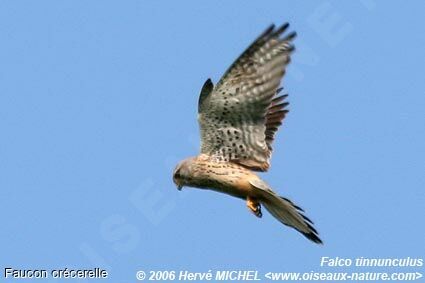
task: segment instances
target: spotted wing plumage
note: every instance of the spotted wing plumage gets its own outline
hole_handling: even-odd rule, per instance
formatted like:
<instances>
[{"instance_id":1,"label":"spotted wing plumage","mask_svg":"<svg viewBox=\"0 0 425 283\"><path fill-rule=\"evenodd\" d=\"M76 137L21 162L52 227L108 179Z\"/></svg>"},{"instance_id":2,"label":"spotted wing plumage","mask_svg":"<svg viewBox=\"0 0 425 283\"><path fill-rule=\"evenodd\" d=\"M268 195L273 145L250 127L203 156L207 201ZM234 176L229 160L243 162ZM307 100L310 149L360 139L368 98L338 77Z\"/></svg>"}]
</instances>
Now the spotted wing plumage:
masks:
<instances>
[{"instance_id":1,"label":"spotted wing plumage","mask_svg":"<svg viewBox=\"0 0 425 283\"><path fill-rule=\"evenodd\" d=\"M277 96L281 89L278 88L285 71L286 66L290 61L290 55L294 48L291 42L295 36L295 32L284 34L289 25L285 24L278 28L271 26L262 33L240 56L225 73L215 87L209 78L205 83L201 91L199 102L198 117L201 133L201 153L213 156L220 160L235 162L255 170L266 171L270 166L270 160L274 136L283 119L288 111L285 107L289 104L284 101L287 95Z\"/></svg>"}]
</instances>

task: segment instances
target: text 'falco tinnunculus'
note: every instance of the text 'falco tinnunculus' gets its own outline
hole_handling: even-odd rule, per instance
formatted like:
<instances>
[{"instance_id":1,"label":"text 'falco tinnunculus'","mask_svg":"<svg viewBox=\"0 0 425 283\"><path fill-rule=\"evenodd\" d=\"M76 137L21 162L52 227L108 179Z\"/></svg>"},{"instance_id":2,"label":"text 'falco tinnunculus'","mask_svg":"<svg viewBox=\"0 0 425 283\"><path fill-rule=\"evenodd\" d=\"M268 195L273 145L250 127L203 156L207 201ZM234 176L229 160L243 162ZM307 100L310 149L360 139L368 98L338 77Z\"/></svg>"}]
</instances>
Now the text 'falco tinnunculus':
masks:
<instances>
[{"instance_id":1,"label":"text 'falco tinnunculus'","mask_svg":"<svg viewBox=\"0 0 425 283\"><path fill-rule=\"evenodd\" d=\"M198 118L201 135L201 152L198 156L186 159L179 163L173 173L173 179L179 189L186 186L212 190L228 194L246 200L247 207L258 217L262 217L261 204L277 219L282 223L296 229L309 239L316 243L322 243L310 219L303 214L303 210L288 199L280 196L271 189L269 185L258 177L253 171L267 171L270 166L270 161L274 136L282 122L288 112L286 99L288 95L277 95L282 90L279 86L294 47L292 42L296 35L295 32L285 33L289 26L287 23L277 28L273 24L263 32L242 54L230 67L215 86L210 79L205 82L200 93L198 108Z\"/></svg>"}]
</instances>

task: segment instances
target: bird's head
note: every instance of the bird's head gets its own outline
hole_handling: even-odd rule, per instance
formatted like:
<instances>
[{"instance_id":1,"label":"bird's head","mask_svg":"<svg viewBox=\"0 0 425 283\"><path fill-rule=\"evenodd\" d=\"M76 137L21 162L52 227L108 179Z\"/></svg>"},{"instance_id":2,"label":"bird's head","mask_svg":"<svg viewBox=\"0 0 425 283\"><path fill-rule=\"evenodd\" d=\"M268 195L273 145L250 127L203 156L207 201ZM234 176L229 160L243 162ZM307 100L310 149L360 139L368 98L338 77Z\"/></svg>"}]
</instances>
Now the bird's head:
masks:
<instances>
[{"instance_id":1,"label":"bird's head","mask_svg":"<svg viewBox=\"0 0 425 283\"><path fill-rule=\"evenodd\" d=\"M173 175L173 180L176 185L178 190L181 190L183 186L184 186L188 185L192 175L192 162L191 162L193 158L189 158L189 159L184 160L179 163L174 170Z\"/></svg>"}]
</instances>

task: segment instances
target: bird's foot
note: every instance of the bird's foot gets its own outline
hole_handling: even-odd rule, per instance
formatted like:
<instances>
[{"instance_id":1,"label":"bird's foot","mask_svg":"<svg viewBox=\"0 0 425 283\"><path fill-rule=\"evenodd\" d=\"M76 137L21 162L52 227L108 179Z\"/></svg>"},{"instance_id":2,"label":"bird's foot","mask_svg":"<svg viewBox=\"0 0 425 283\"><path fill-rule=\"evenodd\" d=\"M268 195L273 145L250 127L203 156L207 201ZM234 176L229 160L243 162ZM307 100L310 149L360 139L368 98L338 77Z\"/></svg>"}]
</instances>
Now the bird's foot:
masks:
<instances>
[{"instance_id":1,"label":"bird's foot","mask_svg":"<svg viewBox=\"0 0 425 283\"><path fill-rule=\"evenodd\" d=\"M261 206L260 202L259 202L255 199L248 196L247 199L247 206L251 211L254 215L260 218L262 217Z\"/></svg>"}]
</instances>

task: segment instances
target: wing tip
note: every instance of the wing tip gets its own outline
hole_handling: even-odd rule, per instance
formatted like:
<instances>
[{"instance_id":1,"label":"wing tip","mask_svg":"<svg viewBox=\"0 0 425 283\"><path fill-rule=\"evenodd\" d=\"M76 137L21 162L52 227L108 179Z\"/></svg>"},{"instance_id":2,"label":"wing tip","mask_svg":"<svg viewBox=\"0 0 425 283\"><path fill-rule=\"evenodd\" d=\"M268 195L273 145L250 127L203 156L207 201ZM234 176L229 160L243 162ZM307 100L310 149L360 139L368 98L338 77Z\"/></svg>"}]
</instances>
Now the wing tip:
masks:
<instances>
[{"instance_id":1,"label":"wing tip","mask_svg":"<svg viewBox=\"0 0 425 283\"><path fill-rule=\"evenodd\" d=\"M263 38L273 33L273 32L275 28L275 24L273 23L271 24L263 31L258 38L259 39Z\"/></svg>"},{"instance_id":2,"label":"wing tip","mask_svg":"<svg viewBox=\"0 0 425 283\"><path fill-rule=\"evenodd\" d=\"M200 113L202 106L203 102L207 96L211 93L214 87L213 83L210 77L204 83L201 90L198 101L198 113Z\"/></svg>"},{"instance_id":3,"label":"wing tip","mask_svg":"<svg viewBox=\"0 0 425 283\"><path fill-rule=\"evenodd\" d=\"M280 27L278 27L274 33L274 35L278 36L286 31L290 25L288 22L283 23Z\"/></svg>"},{"instance_id":4,"label":"wing tip","mask_svg":"<svg viewBox=\"0 0 425 283\"><path fill-rule=\"evenodd\" d=\"M286 37L282 40L285 41L290 41L297 37L297 35L296 31L293 31L291 32L285 36Z\"/></svg>"}]
</instances>

